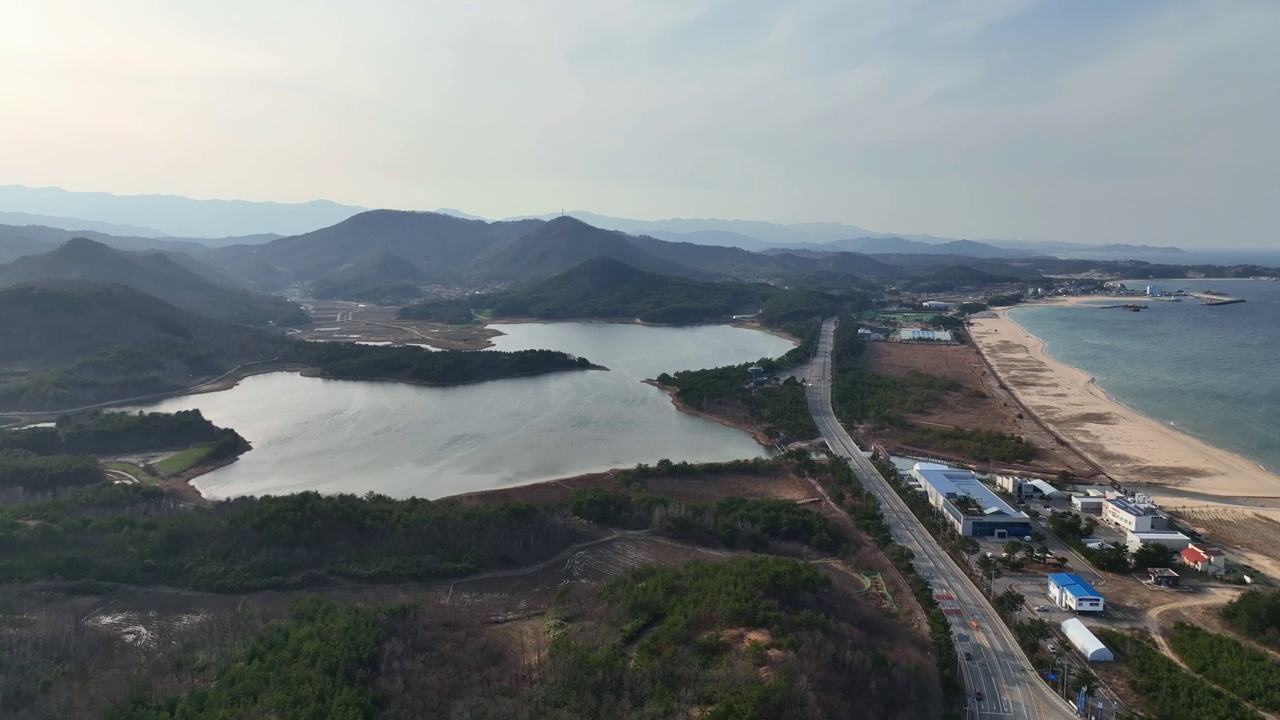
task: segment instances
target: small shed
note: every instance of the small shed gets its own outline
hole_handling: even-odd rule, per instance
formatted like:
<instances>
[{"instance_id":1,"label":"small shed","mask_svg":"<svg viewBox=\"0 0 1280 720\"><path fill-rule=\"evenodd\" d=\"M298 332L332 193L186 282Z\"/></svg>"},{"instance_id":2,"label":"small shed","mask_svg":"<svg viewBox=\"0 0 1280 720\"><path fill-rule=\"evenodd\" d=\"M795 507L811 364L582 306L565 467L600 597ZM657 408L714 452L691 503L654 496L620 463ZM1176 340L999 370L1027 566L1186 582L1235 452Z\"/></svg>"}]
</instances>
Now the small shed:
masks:
<instances>
[{"instance_id":1,"label":"small shed","mask_svg":"<svg viewBox=\"0 0 1280 720\"><path fill-rule=\"evenodd\" d=\"M1176 572L1169 568L1147 568L1150 583L1164 587L1180 587L1180 577Z\"/></svg>"},{"instance_id":2,"label":"small shed","mask_svg":"<svg viewBox=\"0 0 1280 720\"><path fill-rule=\"evenodd\" d=\"M1114 661L1114 655L1079 619L1071 618L1061 623L1061 629L1067 638L1084 656L1090 662Z\"/></svg>"}]
</instances>

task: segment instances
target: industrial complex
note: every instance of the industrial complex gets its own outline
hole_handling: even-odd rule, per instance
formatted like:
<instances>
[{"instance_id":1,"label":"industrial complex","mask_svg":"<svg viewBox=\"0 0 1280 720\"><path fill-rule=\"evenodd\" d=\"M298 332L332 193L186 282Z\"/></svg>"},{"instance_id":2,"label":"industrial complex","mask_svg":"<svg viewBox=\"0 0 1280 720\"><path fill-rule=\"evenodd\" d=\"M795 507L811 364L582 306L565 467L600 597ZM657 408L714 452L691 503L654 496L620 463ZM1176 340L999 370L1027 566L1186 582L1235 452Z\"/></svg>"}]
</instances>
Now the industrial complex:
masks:
<instances>
[{"instance_id":1,"label":"industrial complex","mask_svg":"<svg viewBox=\"0 0 1280 720\"><path fill-rule=\"evenodd\" d=\"M940 510L960 535L998 538L1026 536L1032 532L1030 517L1014 507L981 482L972 471L934 463L916 462L908 475L915 486L926 494L931 504Z\"/></svg>"}]
</instances>

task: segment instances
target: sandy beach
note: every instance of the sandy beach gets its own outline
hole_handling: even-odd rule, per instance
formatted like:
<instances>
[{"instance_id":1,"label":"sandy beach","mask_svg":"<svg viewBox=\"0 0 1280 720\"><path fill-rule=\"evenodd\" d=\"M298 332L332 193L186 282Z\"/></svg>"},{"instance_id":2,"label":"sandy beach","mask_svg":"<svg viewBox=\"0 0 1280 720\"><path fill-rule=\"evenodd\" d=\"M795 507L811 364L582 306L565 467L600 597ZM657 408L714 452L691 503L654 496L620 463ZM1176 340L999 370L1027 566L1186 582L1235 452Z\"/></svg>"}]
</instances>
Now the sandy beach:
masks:
<instances>
[{"instance_id":1,"label":"sandy beach","mask_svg":"<svg viewBox=\"0 0 1280 720\"><path fill-rule=\"evenodd\" d=\"M1149 493L1161 506L1177 513L1217 541L1240 548L1248 554L1265 553L1266 558L1252 557L1253 563L1280 575L1280 490L1280 476L1266 470L1253 461L1211 445L1135 411L1109 397L1087 373L1049 357L1043 343L1009 318L1006 310L998 310L991 316L972 320L972 337L997 373L1026 407L1124 487ZM1069 298L1059 304L1093 303L1108 297Z\"/></svg>"}]
</instances>

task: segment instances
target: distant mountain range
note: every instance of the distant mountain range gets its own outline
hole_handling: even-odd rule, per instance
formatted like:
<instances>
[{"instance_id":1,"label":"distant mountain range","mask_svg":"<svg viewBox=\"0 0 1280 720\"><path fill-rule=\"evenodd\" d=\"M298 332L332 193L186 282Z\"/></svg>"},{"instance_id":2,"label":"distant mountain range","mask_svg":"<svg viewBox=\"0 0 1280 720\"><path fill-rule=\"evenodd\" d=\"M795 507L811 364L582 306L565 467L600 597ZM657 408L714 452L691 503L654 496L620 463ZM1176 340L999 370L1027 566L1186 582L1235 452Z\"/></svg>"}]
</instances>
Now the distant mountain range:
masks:
<instances>
[{"instance_id":1,"label":"distant mountain range","mask_svg":"<svg viewBox=\"0 0 1280 720\"><path fill-rule=\"evenodd\" d=\"M119 250L89 239L75 238L47 253L23 257L0 267L0 286L55 280L88 280L127 286L182 309L227 322L251 325L298 324L308 322L299 306L281 298L219 283L214 279L225 272L189 256L152 251L130 252Z\"/></svg>"},{"instance_id":2,"label":"distant mountain range","mask_svg":"<svg viewBox=\"0 0 1280 720\"><path fill-rule=\"evenodd\" d=\"M367 209L320 200L301 203L258 202L237 200L198 200L174 195L143 195L121 196L108 193L70 191L59 188L33 188L0 185L0 212L28 213L63 219L59 221L37 223L53 227L65 227L74 218L78 224L86 221L140 227L149 232L127 234L146 236L156 231L174 237L212 238L266 234L293 235L332 225ZM99 229L89 227L67 229Z\"/></svg>"},{"instance_id":3,"label":"distant mountain range","mask_svg":"<svg viewBox=\"0 0 1280 720\"><path fill-rule=\"evenodd\" d=\"M333 226L368 209L325 201L299 203L205 200L166 195L119 196L106 193L69 191L57 188L29 188L21 186L0 186L0 224L29 225L140 238L170 237L194 240L211 247L258 242L266 236L301 235ZM1052 255L1063 257L1112 258L1179 255L1180 248L1132 244L1088 245L1084 243L989 239L960 240L920 234L882 233L843 223L806 223L784 224L759 221L679 218L656 220L640 220L608 216L587 211L573 211L567 214L597 228L647 236L672 242L739 248L755 252L778 248L793 250L846 251L863 253L961 255L989 258ZM437 211L460 219L489 222L483 218L454 208ZM554 220L558 213L509 220Z\"/></svg>"}]
</instances>

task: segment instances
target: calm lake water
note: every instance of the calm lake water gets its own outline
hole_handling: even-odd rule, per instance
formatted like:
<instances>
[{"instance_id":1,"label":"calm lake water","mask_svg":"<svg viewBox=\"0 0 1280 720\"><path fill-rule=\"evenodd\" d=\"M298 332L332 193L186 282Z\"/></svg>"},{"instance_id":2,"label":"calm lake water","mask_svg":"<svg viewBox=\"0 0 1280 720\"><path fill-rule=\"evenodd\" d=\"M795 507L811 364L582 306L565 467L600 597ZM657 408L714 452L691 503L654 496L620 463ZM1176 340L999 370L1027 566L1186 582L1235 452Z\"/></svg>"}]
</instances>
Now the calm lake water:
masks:
<instances>
[{"instance_id":1,"label":"calm lake water","mask_svg":"<svg viewBox=\"0 0 1280 720\"><path fill-rule=\"evenodd\" d=\"M391 383L327 380L277 373L250 377L228 391L165 400L146 409L170 412L198 407L213 423L238 430L254 447L233 464L198 478L196 484L205 495L217 498L303 491L366 493L372 491L396 497L440 497L670 459L706 463L767 454L748 434L676 411L665 392L639 382L664 372L735 364L784 353L793 346L786 340L758 331L722 326L676 328L594 323L500 325L505 335L493 339L497 350L556 349L585 357L611 371L577 371L446 388L431 388Z\"/></svg>"}]
</instances>

